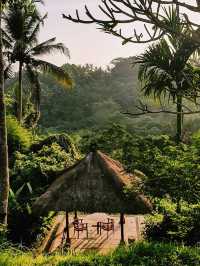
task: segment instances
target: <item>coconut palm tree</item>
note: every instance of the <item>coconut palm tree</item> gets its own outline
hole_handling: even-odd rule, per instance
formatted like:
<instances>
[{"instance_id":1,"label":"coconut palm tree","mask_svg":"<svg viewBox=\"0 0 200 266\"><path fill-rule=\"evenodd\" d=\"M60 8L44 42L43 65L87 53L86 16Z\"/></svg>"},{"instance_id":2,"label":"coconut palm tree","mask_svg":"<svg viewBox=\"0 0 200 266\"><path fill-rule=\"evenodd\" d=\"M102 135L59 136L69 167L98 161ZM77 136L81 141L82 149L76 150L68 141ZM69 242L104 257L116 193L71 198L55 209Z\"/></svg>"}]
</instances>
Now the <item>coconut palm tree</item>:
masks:
<instances>
[{"instance_id":1,"label":"coconut palm tree","mask_svg":"<svg viewBox=\"0 0 200 266\"><path fill-rule=\"evenodd\" d=\"M10 64L5 68L4 53L4 48L11 48L10 38L7 34L3 29L2 24L2 17L4 8L7 3L12 4L15 0L0 0L0 224L7 226L8 199L9 193L9 181L8 158L8 153L7 138L6 115L6 109L4 93L4 79L10 71ZM22 0L21 3L25 3L26 1ZM37 2L42 2L39 0L37 0ZM35 2L34 0L31 2ZM29 3L30 5L30 0Z\"/></svg>"},{"instance_id":2,"label":"coconut palm tree","mask_svg":"<svg viewBox=\"0 0 200 266\"><path fill-rule=\"evenodd\" d=\"M39 58L42 56L56 52L60 52L65 55L69 57L69 52L67 48L61 43L56 43L56 38L52 38L48 40L38 44L38 35L41 25L43 25L44 21L47 16L41 17L37 9L27 6L20 6L15 4L15 6L11 5L4 16L5 24L5 28L7 33L12 40L12 51L7 53L9 60L13 63L18 62L19 66L18 82L17 101L17 118L20 123L22 122L23 108L22 102L23 100L23 87L22 89L23 75L25 70L29 78L31 86L33 99L35 104L36 112L39 117L39 106L40 92L39 73L41 72L46 73L50 73L61 82L65 86L72 86L72 81L67 72L60 67Z\"/></svg>"},{"instance_id":3,"label":"coconut palm tree","mask_svg":"<svg viewBox=\"0 0 200 266\"><path fill-rule=\"evenodd\" d=\"M177 142L181 142L183 119L183 98L189 98L195 100L198 93L199 85L199 74L185 58L184 50L182 45L185 45L184 41L174 42L173 38L163 38L156 44L152 45L148 48L146 52L136 58L136 63L140 64L138 77L141 82L142 86L142 90L145 96L154 95L155 98L168 97L168 100L176 104L177 138ZM183 55L179 53L182 51Z\"/></svg>"},{"instance_id":4,"label":"coconut palm tree","mask_svg":"<svg viewBox=\"0 0 200 266\"><path fill-rule=\"evenodd\" d=\"M2 15L3 7L6 2L7 1L0 0L0 224L7 225L7 213L8 203L9 185L9 181L8 160L8 153L7 138L6 117L6 110L4 92L4 70L3 53L2 22Z\"/></svg>"}]
</instances>

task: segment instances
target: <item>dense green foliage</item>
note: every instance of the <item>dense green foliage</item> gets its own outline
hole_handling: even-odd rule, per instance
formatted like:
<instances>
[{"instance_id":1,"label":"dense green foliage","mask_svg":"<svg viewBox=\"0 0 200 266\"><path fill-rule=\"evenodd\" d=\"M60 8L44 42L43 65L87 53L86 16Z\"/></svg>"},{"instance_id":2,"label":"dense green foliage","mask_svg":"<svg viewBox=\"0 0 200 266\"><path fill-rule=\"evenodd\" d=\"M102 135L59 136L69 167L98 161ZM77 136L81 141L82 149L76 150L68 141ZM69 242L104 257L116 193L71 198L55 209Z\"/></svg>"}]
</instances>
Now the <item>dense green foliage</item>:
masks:
<instances>
[{"instance_id":1,"label":"dense green foliage","mask_svg":"<svg viewBox=\"0 0 200 266\"><path fill-rule=\"evenodd\" d=\"M159 103L150 98L144 98L139 89L139 85L137 77L138 73L138 67L133 65L134 59L133 57L130 58L120 58L112 61L112 66L106 70L89 65L84 66L70 65L69 64L64 66L70 74L74 81L74 85L73 89L66 91L48 76L41 76L42 95L41 102L41 118L39 124L42 132L50 131L51 132L68 132L99 129L105 128L109 123L119 123L125 126L128 130L137 134L144 135L150 134L157 135L162 134L175 135L176 127L176 120L174 115L164 113L131 117L123 114L124 112L129 111L135 113L141 112L135 108L141 100L149 105L160 109ZM185 117L184 126L183 137L188 135L190 131L194 131L199 129L199 120L198 115L193 115L189 117ZM173 110L172 106L169 105L167 100L161 104Z\"/></svg>"},{"instance_id":2,"label":"dense green foliage","mask_svg":"<svg viewBox=\"0 0 200 266\"><path fill-rule=\"evenodd\" d=\"M119 248L113 253L104 256L98 255L94 253L88 254L78 254L75 256L71 254L66 254L65 256L57 255L45 257L46 256L40 256L33 258L32 254L28 253L15 252L11 251L4 251L0 252L0 266L31 266L35 265L68 266L135 266L192 266L196 266L200 265L200 254L199 249L191 248L187 248L182 246L178 246L154 243L148 243L142 242L129 247L123 247Z\"/></svg>"},{"instance_id":3,"label":"dense green foliage","mask_svg":"<svg viewBox=\"0 0 200 266\"><path fill-rule=\"evenodd\" d=\"M7 128L8 140L9 154L11 155L16 151L23 151L27 150L30 146L32 141L32 136L30 132L26 129L19 125L19 124L15 118L11 116L7 116Z\"/></svg>"},{"instance_id":4,"label":"dense green foliage","mask_svg":"<svg viewBox=\"0 0 200 266\"><path fill-rule=\"evenodd\" d=\"M188 99L195 104L198 96L199 80L199 70L195 71L197 70L188 61L185 57L185 51L181 48L184 46L185 38L175 39L173 34L170 34L166 37L161 39L158 43L154 44L147 49L141 56L137 57L136 61L140 64L138 77L142 83L142 90L145 96L152 95L160 100L163 98L176 104L176 123L177 129L176 134L177 142L180 142L182 138L182 126L184 118L183 114L188 113L188 110L183 103L184 98ZM182 32L181 28L179 32Z\"/></svg>"},{"instance_id":5,"label":"dense green foliage","mask_svg":"<svg viewBox=\"0 0 200 266\"><path fill-rule=\"evenodd\" d=\"M18 152L16 153L15 164L13 170L13 175L14 183L18 186L23 185L24 182L30 182L35 191L39 190L40 193L43 192L46 187L49 186L55 177L56 173L73 164L74 161L70 154L67 154L58 144L54 143L48 147L49 146L44 146L38 151L34 153L33 152L28 154L22 154Z\"/></svg>"},{"instance_id":6,"label":"dense green foliage","mask_svg":"<svg viewBox=\"0 0 200 266\"><path fill-rule=\"evenodd\" d=\"M147 239L152 241L177 242L184 243L187 245L195 245L199 242L200 236L200 205L183 205L181 212L177 213L176 208L171 202L165 200L163 205L163 201L162 203L157 205L157 209L154 214L148 217L146 222L146 226L144 234Z\"/></svg>"},{"instance_id":7,"label":"dense green foliage","mask_svg":"<svg viewBox=\"0 0 200 266\"><path fill-rule=\"evenodd\" d=\"M45 191L46 187L50 185L60 171L67 167L71 166L79 157L79 153L76 149L70 137L65 134L60 135L53 135L43 139L39 140L31 145L28 151L24 153L17 151L14 155L14 163L11 174L12 174L11 182L13 191L17 191L20 187L29 182L31 186L35 196ZM26 195L25 191L23 191L23 195Z\"/></svg>"},{"instance_id":8,"label":"dense green foliage","mask_svg":"<svg viewBox=\"0 0 200 266\"><path fill-rule=\"evenodd\" d=\"M10 1L9 3L3 17L4 22L3 27L3 31L4 43L8 44L4 46L7 65L5 73L12 75L11 66L17 62L19 67L18 78L18 83L15 89L16 117L21 124L22 122L24 105L23 100L23 80L24 68L26 72L26 87L28 87L31 101L34 107L35 123L36 125L40 112L40 91L41 91L39 79L39 72L48 73L53 75L57 80L61 82L63 86L72 86L72 81L67 72L65 72L63 68L57 66L49 62L39 58L47 54L58 52L60 52L64 55L69 56L69 50L61 43L55 43L56 38L51 38L39 44L38 36L41 26L44 25L44 21L48 15L41 16L35 4L31 1Z\"/></svg>"},{"instance_id":9,"label":"dense green foliage","mask_svg":"<svg viewBox=\"0 0 200 266\"><path fill-rule=\"evenodd\" d=\"M199 222L200 218L199 205L190 205L199 203L200 195L200 173L199 162L200 158L199 149L199 135L197 132L194 137L190 139L189 144L184 144L176 145L172 138L166 135L154 136L140 136L132 134L120 125L114 124L99 132L98 131L83 136L80 142L80 149L85 153L89 151L92 146L96 145L97 148L109 154L123 163L129 172L135 172L142 180L141 186L138 188L150 197L154 205L155 213L148 222L147 230L145 234L149 240L172 241L183 242L189 245L193 245L198 243L200 238L199 231ZM159 203L162 197L167 206L163 206ZM133 183L133 189L135 189L135 183Z\"/></svg>"},{"instance_id":10,"label":"dense green foliage","mask_svg":"<svg viewBox=\"0 0 200 266\"><path fill-rule=\"evenodd\" d=\"M91 144L95 143L99 149L104 151L120 161L125 165L128 171L132 172L138 170L144 173L143 182L143 189L150 197L165 197L169 196L172 200L178 204L182 200L186 201L189 203L198 203L200 198L200 188L199 149L196 143L198 143L198 139L197 135L193 144L182 144L177 146L175 142L166 135L156 136L150 136L142 137L128 132L124 127L117 125L113 125L102 131L93 134L85 135L82 140L81 149L85 152L89 150Z\"/></svg>"},{"instance_id":11,"label":"dense green foliage","mask_svg":"<svg viewBox=\"0 0 200 266\"><path fill-rule=\"evenodd\" d=\"M182 109L191 110L184 106L183 97L196 102L198 97L199 71L185 62L185 49L182 55L182 44L171 38L171 45L163 39L159 45L152 46L139 60L140 66L134 66L135 57L115 59L111 62L112 66L105 69L95 67L91 65L80 66L67 64L60 68L37 57L56 50L68 55L68 49L61 43L55 44L55 37L38 45L38 32L46 16L42 18L34 7L34 3L15 0L4 13L4 25L8 33L3 32L8 68L5 68L5 77L9 78L8 73L12 74L10 67L12 63L19 62L19 74L7 82L8 88L6 92L8 141L10 169L10 182L8 228L0 225L0 265L58 265L85 266L100 265L109 266L135 265L164 266L200 265L200 249L180 246L181 242L192 247L200 242L200 141L199 126L200 118L194 116L189 120L184 117L184 129L182 133ZM31 253L23 253L17 250L2 248L6 238L14 243L32 247L50 224L55 213L51 212L47 217L37 217L33 216L31 207L36 198L46 191L60 173L94 148L99 149L122 163L128 172L136 173L139 179L126 189L125 193L134 190L144 193L152 200L154 211L147 219L144 237L151 243L145 242L137 243L131 246L121 247L111 254L103 256L94 253L62 256L41 256L34 258ZM130 112L137 113L143 109L137 108L138 102L144 107L149 104L156 109L167 107L174 112L173 103L177 104L177 121L180 126L178 131L182 141L179 145L174 141L175 129L175 118L167 114L130 116ZM64 90L65 85L72 84L70 77L74 79L74 88L68 91ZM23 113L23 127L19 124L13 116L17 112L19 122ZM54 81L49 74L54 74L61 83ZM143 83L140 92L137 76ZM41 105L41 118L38 125ZM177 242L176 246L168 242ZM22 82L27 85L22 89ZM151 94L155 95L154 99L150 98ZM18 76L19 84L15 83Z\"/></svg>"},{"instance_id":12,"label":"dense green foliage","mask_svg":"<svg viewBox=\"0 0 200 266\"><path fill-rule=\"evenodd\" d=\"M29 149L24 152L16 151L13 155L13 164L11 174L11 186L9 204L9 217L8 236L12 241L17 242L21 241L26 245L33 244L33 240L38 236L38 234L43 232L43 219L32 217L31 206L36 197L42 194L64 168L68 167L75 163L80 156L71 139L68 135L63 134L61 135L55 135L39 140L30 146Z\"/></svg>"},{"instance_id":13,"label":"dense green foliage","mask_svg":"<svg viewBox=\"0 0 200 266\"><path fill-rule=\"evenodd\" d=\"M160 108L160 103L150 98L144 98L140 91L137 78L139 66L134 66L135 57L119 58L112 61L112 66L104 70L90 65L80 66L67 64L63 66L63 70L70 74L74 81L74 88L68 91L64 90L62 85L55 81L48 75L37 73L37 77L41 80L40 84L34 85L32 93L29 88L25 88L23 97L24 125L28 128L33 127L34 101L34 96L39 97L41 85L41 117L38 127L34 133L19 125L12 115L16 112L15 93L16 89L15 80L8 82L7 98L8 112L8 140L10 157L11 177L11 184L9 204L9 225L8 237L15 242L22 242L27 246L42 232L46 224L51 220L51 216L43 219L33 219L31 212L31 206L36 197L42 194L64 168L72 165L94 146L123 163L128 172L136 172L141 179L138 189L149 196L154 204L155 214L151 217L146 230L146 238L151 240L174 241L183 242L189 245L196 244L199 240L199 206L190 204L198 204L200 197L200 177L199 158L200 137L197 132L192 139L189 131L197 131L199 127L199 119L194 116L189 120L184 120L188 128L182 135L184 142L178 145L174 142L175 128L175 118L169 114L149 115L132 117L122 114L127 111L138 113L136 106L141 99L155 108ZM173 210L169 211L164 208L159 209L157 203L162 198L167 199ZM31 69L27 69L23 76L23 83L26 80ZM156 83L156 88L160 88L159 82L163 81L159 79ZM156 80L150 75L149 79L150 83ZM53 39L43 45L51 45ZM164 101L164 105L168 105L168 101ZM54 135L46 135L54 131ZM31 22L35 25L36 18ZM150 84L151 89L154 89L154 85ZM37 95L33 95L37 88ZM174 110L172 106L169 106L170 110ZM62 46L56 48L63 50ZM145 94L150 95L151 90ZM49 47L50 51L55 48ZM169 60L168 55L165 60ZM191 119L196 119L194 123ZM152 70L150 65L150 74Z\"/></svg>"},{"instance_id":14,"label":"dense green foliage","mask_svg":"<svg viewBox=\"0 0 200 266\"><path fill-rule=\"evenodd\" d=\"M51 79L47 76L42 78L41 118L40 123L40 127L44 130L55 131L74 131L90 129L101 129L110 123L120 123L126 126L129 130L144 134L148 132L158 134L163 132L172 134L174 132L173 123L175 123L173 117L163 114L156 116L143 116L132 118L123 114L126 110L138 112L135 107L138 103L140 95L138 88L137 74L138 68L132 66L134 58L120 58L112 61L112 68L105 70L89 65L84 66L66 65L65 67L74 79L74 87L71 91L66 91Z\"/></svg>"},{"instance_id":15,"label":"dense green foliage","mask_svg":"<svg viewBox=\"0 0 200 266\"><path fill-rule=\"evenodd\" d=\"M184 200L190 203L198 203L200 196L199 150L193 145L182 144L177 146L166 136L161 136L159 137L154 137L138 138L134 141L131 141L126 149L124 154L127 165L130 170L137 169L143 172L147 177L144 182L144 188L151 196L156 197L170 196L173 201L179 203L180 200Z\"/></svg>"},{"instance_id":16,"label":"dense green foliage","mask_svg":"<svg viewBox=\"0 0 200 266\"><path fill-rule=\"evenodd\" d=\"M136 171L138 175L142 178L142 182L139 188L155 202L155 209L156 213L152 216L147 228L146 237L151 240L160 240L169 241L174 240L185 243L190 245L198 242L200 237L198 234L199 228L199 211L198 206L191 209L185 208L183 202L187 202L187 204L194 204L199 202L200 194L199 153L199 135L197 132L189 144L182 144L177 146L174 141L165 135L141 137L126 130L126 128L117 124L113 124L100 131L95 131L82 135L72 134L72 138L65 134L55 135L51 135L35 142L26 150L19 152L15 152L14 156L11 179L10 210L10 234L10 238L18 242L20 238L24 243L29 244L30 236L36 237L35 233L40 233L34 228L33 224L42 225L43 221L33 221L31 215L31 205L36 196L41 195L52 182L60 171L76 162L81 156L76 147L77 145L82 153L85 154L94 146L110 155L124 164L128 171L132 172ZM166 198L171 200L170 207L173 211L163 208L159 209L157 203L156 198ZM161 218L157 222L157 217ZM23 223L23 228L19 225Z\"/></svg>"}]
</instances>

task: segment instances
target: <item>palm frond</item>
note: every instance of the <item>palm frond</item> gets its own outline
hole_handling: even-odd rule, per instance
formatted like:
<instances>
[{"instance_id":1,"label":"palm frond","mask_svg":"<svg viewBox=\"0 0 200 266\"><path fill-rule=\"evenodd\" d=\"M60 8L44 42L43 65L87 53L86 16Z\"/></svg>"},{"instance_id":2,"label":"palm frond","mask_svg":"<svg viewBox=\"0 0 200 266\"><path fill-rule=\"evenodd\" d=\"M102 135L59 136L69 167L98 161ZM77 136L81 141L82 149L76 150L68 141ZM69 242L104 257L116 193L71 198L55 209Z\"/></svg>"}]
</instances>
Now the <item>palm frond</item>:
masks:
<instances>
[{"instance_id":1,"label":"palm frond","mask_svg":"<svg viewBox=\"0 0 200 266\"><path fill-rule=\"evenodd\" d=\"M14 72L12 68L12 64L10 63L4 70L4 79L7 80L5 79L10 79L14 78Z\"/></svg>"},{"instance_id":2,"label":"palm frond","mask_svg":"<svg viewBox=\"0 0 200 266\"><path fill-rule=\"evenodd\" d=\"M50 74L63 86L68 88L73 86L73 82L71 78L67 72L64 69L53 64L45 61L44 60L40 60L32 59L32 62L31 62L33 66L34 67L44 73L46 73Z\"/></svg>"},{"instance_id":3,"label":"palm frond","mask_svg":"<svg viewBox=\"0 0 200 266\"><path fill-rule=\"evenodd\" d=\"M30 24L29 28L32 27L31 33L27 34L27 42L29 42L31 44L36 44L38 40L38 35L40 28L40 26L44 24L44 21L47 17L47 13L42 17L40 17L36 16L32 18L32 21L30 21L31 26Z\"/></svg>"},{"instance_id":4,"label":"palm frond","mask_svg":"<svg viewBox=\"0 0 200 266\"><path fill-rule=\"evenodd\" d=\"M13 40L9 35L3 28L2 31L2 39L4 48L8 49L12 49L12 46Z\"/></svg>"},{"instance_id":5,"label":"palm frond","mask_svg":"<svg viewBox=\"0 0 200 266\"><path fill-rule=\"evenodd\" d=\"M18 40L22 39L26 40L27 36L30 36L35 28L36 24L37 25L38 21L43 21L43 19L36 8L34 9L30 7L30 8L22 3L21 5L16 2L10 5L4 16L5 26L6 31L10 37L14 40Z\"/></svg>"},{"instance_id":6,"label":"palm frond","mask_svg":"<svg viewBox=\"0 0 200 266\"><path fill-rule=\"evenodd\" d=\"M11 42L8 40L4 38L2 39L3 47L7 50L8 49L12 49L12 42Z\"/></svg>"},{"instance_id":7,"label":"palm frond","mask_svg":"<svg viewBox=\"0 0 200 266\"><path fill-rule=\"evenodd\" d=\"M24 26L26 19L26 15L23 10L22 10L19 8L9 8L4 18L5 22L5 24L6 32L10 35L13 40L18 40L21 38L22 38L24 31Z\"/></svg>"},{"instance_id":8,"label":"palm frond","mask_svg":"<svg viewBox=\"0 0 200 266\"><path fill-rule=\"evenodd\" d=\"M69 57L70 57L69 51L67 47L62 43L54 43L56 39L57 38L52 38L36 46L30 50L30 53L34 56L36 56L50 54L53 52L59 52L64 54Z\"/></svg>"},{"instance_id":9,"label":"palm frond","mask_svg":"<svg viewBox=\"0 0 200 266\"><path fill-rule=\"evenodd\" d=\"M43 0L33 0L34 3L40 3L44 5L45 4Z\"/></svg>"},{"instance_id":10,"label":"palm frond","mask_svg":"<svg viewBox=\"0 0 200 266\"><path fill-rule=\"evenodd\" d=\"M166 74L170 74L171 72L171 62L173 58L173 54L172 51L166 41L166 40L163 39L158 43L149 47L147 51L141 55L137 57L136 58L135 62L136 64L140 64L139 71L139 76L138 76L140 80L148 78L148 76L152 75L152 73L157 72L166 72Z\"/></svg>"},{"instance_id":11,"label":"palm frond","mask_svg":"<svg viewBox=\"0 0 200 266\"><path fill-rule=\"evenodd\" d=\"M166 27L170 29L170 35L168 36L177 36L177 33L181 33L182 32L184 28L184 24L182 22L178 13L178 12L177 8L176 8L172 6L168 7L164 7L163 9L164 13L162 17L161 15L163 23L165 23Z\"/></svg>"},{"instance_id":12,"label":"palm frond","mask_svg":"<svg viewBox=\"0 0 200 266\"><path fill-rule=\"evenodd\" d=\"M147 96L153 95L154 98L168 97L169 98L170 96L174 97L173 76L173 69L171 68L171 64L174 55L174 51L169 44L166 39L161 39L159 43L152 45L148 48L146 52L136 58L135 62L141 65L139 67L138 78L141 83L143 94Z\"/></svg>"}]
</instances>

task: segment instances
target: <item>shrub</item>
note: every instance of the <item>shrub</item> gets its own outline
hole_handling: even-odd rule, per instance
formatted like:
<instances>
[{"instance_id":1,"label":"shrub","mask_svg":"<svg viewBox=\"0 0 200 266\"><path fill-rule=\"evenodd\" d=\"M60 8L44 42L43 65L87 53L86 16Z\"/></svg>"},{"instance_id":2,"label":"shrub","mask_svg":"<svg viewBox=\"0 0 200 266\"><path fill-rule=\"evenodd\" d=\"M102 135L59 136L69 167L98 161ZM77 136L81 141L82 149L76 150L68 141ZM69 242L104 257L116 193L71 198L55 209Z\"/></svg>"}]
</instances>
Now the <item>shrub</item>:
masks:
<instances>
[{"instance_id":1,"label":"shrub","mask_svg":"<svg viewBox=\"0 0 200 266\"><path fill-rule=\"evenodd\" d=\"M66 153L70 154L70 156L74 159L79 159L80 157L79 153L73 142L73 141L69 135L64 133L62 134L57 134L51 135L39 141L38 141L31 146L31 151L36 152L42 149L44 145L49 147L54 143L58 144Z\"/></svg>"},{"instance_id":2,"label":"shrub","mask_svg":"<svg viewBox=\"0 0 200 266\"><path fill-rule=\"evenodd\" d=\"M9 239L15 242L19 242L23 241L23 245L30 245L37 236L38 233L42 233L44 226L43 219L35 219L31 214L31 206L36 197L41 195L50 185L64 168L71 166L79 158L79 154L70 138L66 134L58 135L51 136L39 141L30 147L29 152L15 152L13 167L11 173L11 187L9 205L9 231L8 233ZM45 218L48 222L52 219Z\"/></svg>"},{"instance_id":3,"label":"shrub","mask_svg":"<svg viewBox=\"0 0 200 266\"><path fill-rule=\"evenodd\" d=\"M31 132L21 126L15 118L11 116L7 116L7 126L8 142L9 154L13 154L13 152L18 151L23 151L27 150L30 146L32 141L32 137Z\"/></svg>"},{"instance_id":4,"label":"shrub","mask_svg":"<svg viewBox=\"0 0 200 266\"><path fill-rule=\"evenodd\" d=\"M175 242L184 243L187 245L197 245L200 241L200 205L192 205L188 206L183 206L181 212L179 213L176 212L173 207L167 210L162 210L163 213L159 213L157 212L153 215L152 215L147 218L145 230L144 234L146 239L153 241Z\"/></svg>"},{"instance_id":5,"label":"shrub","mask_svg":"<svg viewBox=\"0 0 200 266\"><path fill-rule=\"evenodd\" d=\"M9 208L10 212L9 217L9 236L12 241L18 242L22 241L28 245L32 242L38 232L37 225L40 227L43 221L39 220L35 221L31 214L31 206L36 197L42 194L50 185L64 168L71 166L75 161L74 154L68 153L59 145L57 143L53 143L48 146L43 146L36 152L31 152L24 154L17 152L15 154L15 162L12 170L11 181L12 194L10 194ZM31 232L33 228L32 228L34 223L34 237Z\"/></svg>"},{"instance_id":6,"label":"shrub","mask_svg":"<svg viewBox=\"0 0 200 266\"><path fill-rule=\"evenodd\" d=\"M43 193L45 188L50 185L60 171L67 167L72 165L74 163L74 159L70 153L66 153L57 143L53 143L49 146L42 146L42 148L36 152L31 152L27 154L23 154L18 152L16 154L15 160L15 164L13 170L12 180L13 180L12 184L15 191L25 183L30 182L33 189L34 195L37 195Z\"/></svg>"},{"instance_id":7,"label":"shrub","mask_svg":"<svg viewBox=\"0 0 200 266\"><path fill-rule=\"evenodd\" d=\"M110 254L104 256L93 253L86 254L82 253L76 254L75 256L69 253L64 256L55 255L51 256L39 256L35 258L29 253L24 253L14 252L9 250L0 252L0 266L20 266L24 265L29 266L40 266L44 265L55 266L196 266L200 265L200 250L196 248L188 248L181 246L169 245L158 243L152 243L142 242L129 247L123 247L119 248L114 252Z\"/></svg>"}]
</instances>

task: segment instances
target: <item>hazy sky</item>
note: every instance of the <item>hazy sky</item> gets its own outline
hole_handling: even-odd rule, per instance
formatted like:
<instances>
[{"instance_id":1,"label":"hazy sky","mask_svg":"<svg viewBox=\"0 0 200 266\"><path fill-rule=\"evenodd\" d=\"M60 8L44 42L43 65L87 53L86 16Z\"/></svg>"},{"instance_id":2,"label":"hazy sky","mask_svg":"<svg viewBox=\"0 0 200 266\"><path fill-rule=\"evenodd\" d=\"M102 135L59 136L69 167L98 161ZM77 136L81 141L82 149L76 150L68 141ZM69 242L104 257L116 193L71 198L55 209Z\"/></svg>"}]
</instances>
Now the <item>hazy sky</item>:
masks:
<instances>
[{"instance_id":1,"label":"hazy sky","mask_svg":"<svg viewBox=\"0 0 200 266\"><path fill-rule=\"evenodd\" d=\"M141 53L144 49L144 45L138 44L129 44L122 46L121 40L111 35L106 34L97 29L97 25L86 25L76 24L62 18L62 13L69 14L74 14L76 8L77 9L84 11L84 6L86 3L95 14L98 12L97 7L101 0L45 0L45 6L40 6L42 13L48 12L48 18L40 33L40 41L43 41L49 38L56 36L58 42L62 42L69 48L71 56L70 60L63 56L57 55L49 56L48 60L59 65L61 65L67 62L79 64L91 63L95 65L102 66L108 65L112 59L119 57L126 57L135 55Z\"/></svg>"}]
</instances>

